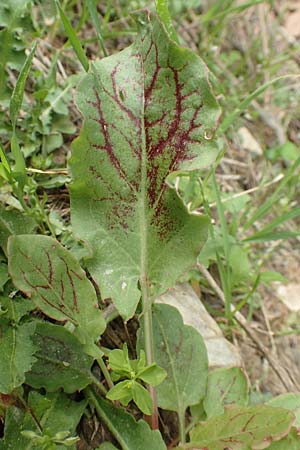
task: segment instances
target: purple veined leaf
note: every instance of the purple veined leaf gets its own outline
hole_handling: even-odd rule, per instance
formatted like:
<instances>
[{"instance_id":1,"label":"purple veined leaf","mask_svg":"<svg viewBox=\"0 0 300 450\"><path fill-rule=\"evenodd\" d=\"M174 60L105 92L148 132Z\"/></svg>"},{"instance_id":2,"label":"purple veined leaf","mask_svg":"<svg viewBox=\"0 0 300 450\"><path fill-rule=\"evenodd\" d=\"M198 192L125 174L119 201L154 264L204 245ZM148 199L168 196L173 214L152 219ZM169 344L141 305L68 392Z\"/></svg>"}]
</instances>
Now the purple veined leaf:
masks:
<instances>
[{"instance_id":1,"label":"purple veined leaf","mask_svg":"<svg viewBox=\"0 0 300 450\"><path fill-rule=\"evenodd\" d=\"M31 298L35 305L48 316L58 321L71 322L75 327L75 333L89 354L94 355L98 348L93 343L103 332L105 328L105 322L99 309L94 288L76 259L71 253L52 238L40 235L17 235L9 238L8 243L8 250L9 270L15 286Z\"/></svg>"},{"instance_id":2,"label":"purple veined leaf","mask_svg":"<svg viewBox=\"0 0 300 450\"><path fill-rule=\"evenodd\" d=\"M207 236L208 218L189 215L174 191L166 186L166 178L170 173L182 170L189 171L205 167L214 161L218 150L213 139L220 112L209 83L207 69L200 57L172 41L160 21L154 16L145 13L140 20L144 24L133 45L119 53L94 63L77 89L77 104L84 117L84 124L79 137L73 144L73 152L70 164L74 180L71 186L71 209L73 229L78 236L90 244L94 252L87 265L95 280L99 283L103 297L111 297L123 317L127 319L133 315L140 297L139 280L147 278L152 298L159 295L175 283L181 275L192 266Z\"/></svg>"},{"instance_id":3,"label":"purple veined leaf","mask_svg":"<svg viewBox=\"0 0 300 450\"><path fill-rule=\"evenodd\" d=\"M291 412L282 408L275 408L265 405L258 405L249 407L233 405L226 408L224 414L209 419L205 422L201 422L193 428L190 434L190 443L182 445L183 449L227 450L262 450L269 447L271 443L285 437L290 431L295 418Z\"/></svg>"}]
</instances>

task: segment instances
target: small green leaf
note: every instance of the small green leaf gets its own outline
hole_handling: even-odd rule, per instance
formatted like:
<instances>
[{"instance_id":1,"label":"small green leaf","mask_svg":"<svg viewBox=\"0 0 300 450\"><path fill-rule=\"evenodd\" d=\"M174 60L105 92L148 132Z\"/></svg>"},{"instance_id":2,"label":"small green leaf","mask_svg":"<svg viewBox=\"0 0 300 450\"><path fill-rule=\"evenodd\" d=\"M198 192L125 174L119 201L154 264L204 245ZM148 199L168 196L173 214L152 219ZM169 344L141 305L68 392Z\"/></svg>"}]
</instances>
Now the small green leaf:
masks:
<instances>
[{"instance_id":1,"label":"small green leaf","mask_svg":"<svg viewBox=\"0 0 300 450\"><path fill-rule=\"evenodd\" d=\"M135 369L136 373L139 373L145 369L146 365L146 355L144 351L145 350L140 350L140 356L138 360L136 360L136 365ZM131 361L131 365L133 365L133 361Z\"/></svg>"},{"instance_id":2,"label":"small green leaf","mask_svg":"<svg viewBox=\"0 0 300 450\"><path fill-rule=\"evenodd\" d=\"M232 272L232 284L239 286L242 281L249 280L251 277L251 265L248 256L248 251L240 245L230 245L229 257L228 264L229 262Z\"/></svg>"},{"instance_id":3,"label":"small green leaf","mask_svg":"<svg viewBox=\"0 0 300 450\"><path fill-rule=\"evenodd\" d=\"M167 374L167 373L164 369L160 367L155 363L153 363L153 364L145 368L141 371L137 373L137 378L141 379L142 380L148 384L152 386L156 386L160 384L166 378Z\"/></svg>"},{"instance_id":4,"label":"small green leaf","mask_svg":"<svg viewBox=\"0 0 300 450\"><path fill-rule=\"evenodd\" d=\"M299 155L299 150L297 146L293 143L289 141L278 147L272 148L267 150L267 158L273 161L280 160L282 159L288 162L293 161L297 159Z\"/></svg>"},{"instance_id":5,"label":"small green leaf","mask_svg":"<svg viewBox=\"0 0 300 450\"><path fill-rule=\"evenodd\" d=\"M166 450L166 446L159 431L152 431L146 422L142 420L136 422L132 416L120 408L116 408L110 403L95 395L89 387L86 392L87 397L94 406L100 419L107 427L116 438L122 449L123 450Z\"/></svg>"},{"instance_id":6,"label":"small green leaf","mask_svg":"<svg viewBox=\"0 0 300 450\"><path fill-rule=\"evenodd\" d=\"M133 396L132 389L131 389L133 381L129 380L125 380L117 384L109 390L110 391L106 394L106 398L113 401L115 400L119 400L124 406L127 406L130 401L132 400Z\"/></svg>"},{"instance_id":7,"label":"small green leaf","mask_svg":"<svg viewBox=\"0 0 300 450\"><path fill-rule=\"evenodd\" d=\"M0 204L0 245L6 255L7 253L7 241L9 236L16 234L21 234L32 233L35 227L35 220L19 211L15 210L7 210L2 206Z\"/></svg>"},{"instance_id":8,"label":"small green leaf","mask_svg":"<svg viewBox=\"0 0 300 450\"><path fill-rule=\"evenodd\" d=\"M12 326L18 325L22 318L35 308L34 304L32 303L30 299L25 299L20 296L16 296L12 299L11 297L0 297L0 308L6 311L6 315L5 319L9 321Z\"/></svg>"},{"instance_id":9,"label":"small green leaf","mask_svg":"<svg viewBox=\"0 0 300 450\"><path fill-rule=\"evenodd\" d=\"M94 356L98 349L93 342L101 335L105 328L105 322L99 309L95 291L91 283L73 255L52 238L40 235L20 235L9 238L8 249L9 271L16 287L31 297L36 306L42 310L46 315L59 321L69 321L76 327L75 332L82 343L86 345L86 351Z\"/></svg>"},{"instance_id":10,"label":"small green leaf","mask_svg":"<svg viewBox=\"0 0 300 450\"><path fill-rule=\"evenodd\" d=\"M60 5L59 1L55 0L56 5L58 9L59 13L67 35L77 56L85 71L88 71L89 67L89 62L78 38L70 22L69 21Z\"/></svg>"},{"instance_id":11,"label":"small green leaf","mask_svg":"<svg viewBox=\"0 0 300 450\"><path fill-rule=\"evenodd\" d=\"M222 416L213 417L206 422L202 422L193 429L190 434L191 442L182 446L183 448L189 449L223 450L228 447L232 450L252 449L267 448L272 441L282 438L288 434L294 421L294 417L291 412L281 408L273 408L269 406L260 405L252 407L231 406L227 408Z\"/></svg>"},{"instance_id":12,"label":"small green leaf","mask_svg":"<svg viewBox=\"0 0 300 450\"><path fill-rule=\"evenodd\" d=\"M42 395L37 392L30 392L28 400L30 411L26 412L22 409L14 407L10 407L6 413L5 422L4 437L0 442L0 450L28 450L32 448L41 450L41 446L33 446L28 439L21 431L25 430L33 435L48 437L48 442L50 438L69 435L74 436L77 426L86 407L87 403L85 400L79 402L72 400L61 392L57 393ZM33 418L32 413L34 414L43 428L44 435L42 435ZM66 447L59 446L55 446L55 448L62 450ZM71 450L76 450L75 445L71 445Z\"/></svg>"},{"instance_id":13,"label":"small green leaf","mask_svg":"<svg viewBox=\"0 0 300 450\"><path fill-rule=\"evenodd\" d=\"M264 271L259 274L261 284L262 283L267 283L265 284L271 283L277 281L277 282L286 283L289 281L288 278L287 278L280 273L276 271Z\"/></svg>"},{"instance_id":14,"label":"small green leaf","mask_svg":"<svg viewBox=\"0 0 300 450\"><path fill-rule=\"evenodd\" d=\"M235 404L243 406L247 405L248 401L248 392L249 388L248 381L243 371L239 368L231 368L227 369L219 369L215 370L209 374L208 379L207 391L204 403L204 408L208 418L215 416L224 414L224 406L230 404Z\"/></svg>"},{"instance_id":15,"label":"small green leaf","mask_svg":"<svg viewBox=\"0 0 300 450\"><path fill-rule=\"evenodd\" d=\"M81 390L93 381L93 378L90 370L93 362L93 358L85 354L83 347L75 336L62 326L44 322L38 323L33 338L34 345L37 349L35 355L36 360L31 369L26 375L26 383L36 388L44 387L49 391L54 391L63 388L66 393L72 393L78 390Z\"/></svg>"},{"instance_id":16,"label":"small green leaf","mask_svg":"<svg viewBox=\"0 0 300 450\"><path fill-rule=\"evenodd\" d=\"M113 401L116 400L121 401L122 405L127 406L132 399L138 407L143 413L147 415L151 415L153 407L152 399L148 391L142 385L135 381L131 380L127 380L121 382L117 384L107 393L106 398L107 398Z\"/></svg>"},{"instance_id":17,"label":"small green leaf","mask_svg":"<svg viewBox=\"0 0 300 450\"><path fill-rule=\"evenodd\" d=\"M0 317L0 352L1 356L0 371L0 392L4 394L8 394L25 382L25 373L29 370L36 360L37 359L33 356L36 348L32 341L32 337L35 329L35 323L31 322L20 325L12 324L10 320L5 318L6 315Z\"/></svg>"},{"instance_id":18,"label":"small green leaf","mask_svg":"<svg viewBox=\"0 0 300 450\"><path fill-rule=\"evenodd\" d=\"M129 358L127 345L126 344L123 346L123 350L117 349L110 351L109 356L109 365L111 369L119 375L124 376L130 376L131 373L133 369L132 369Z\"/></svg>"},{"instance_id":19,"label":"small green leaf","mask_svg":"<svg viewBox=\"0 0 300 450\"><path fill-rule=\"evenodd\" d=\"M149 392L142 385L137 382L133 382L131 387L132 391L133 399L135 403L142 412L147 415L151 415L153 410L153 404L152 399Z\"/></svg>"},{"instance_id":20,"label":"small green leaf","mask_svg":"<svg viewBox=\"0 0 300 450\"><path fill-rule=\"evenodd\" d=\"M22 104L25 86L27 78L29 74L32 62L36 49L37 43L35 42L29 54L28 55L22 68L13 91L10 102L10 118L14 129L15 129L16 123Z\"/></svg>"}]
</instances>

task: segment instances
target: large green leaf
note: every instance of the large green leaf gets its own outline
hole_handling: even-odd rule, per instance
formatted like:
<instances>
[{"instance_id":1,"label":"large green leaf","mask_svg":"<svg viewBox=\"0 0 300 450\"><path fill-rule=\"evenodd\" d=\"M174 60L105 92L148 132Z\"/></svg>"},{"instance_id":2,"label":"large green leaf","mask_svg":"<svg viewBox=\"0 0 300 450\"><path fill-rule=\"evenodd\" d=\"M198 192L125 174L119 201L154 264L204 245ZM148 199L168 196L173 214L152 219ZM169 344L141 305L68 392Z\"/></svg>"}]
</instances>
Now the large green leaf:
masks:
<instances>
[{"instance_id":1,"label":"large green leaf","mask_svg":"<svg viewBox=\"0 0 300 450\"><path fill-rule=\"evenodd\" d=\"M140 297L139 280L147 280L152 298L175 284L176 280L195 263L195 259L206 239L208 222L207 218L189 215L174 191L167 187L166 178L171 172L182 170L192 170L207 166L216 158L217 149L212 139L219 115L219 107L212 93L207 77L207 68L199 57L189 50L181 48L169 38L167 32L156 17L145 14L138 19L143 26L133 45L123 51L95 63L78 88L77 103L85 120L80 136L73 144L73 154L70 163L74 181L71 187L71 208L73 228L77 235L88 242L93 250L93 256L87 263L89 270L99 284L104 297L112 297L121 315L127 319L133 315Z\"/></svg>"},{"instance_id":2,"label":"large green leaf","mask_svg":"<svg viewBox=\"0 0 300 450\"><path fill-rule=\"evenodd\" d=\"M57 241L47 236L34 235L11 236L8 245L9 270L14 283L18 288L32 298L33 302L47 315L59 321L69 321L77 327L76 332L82 343L87 344L94 341L105 330L105 323L98 306L95 290L77 261L71 253L60 245ZM97 351L92 346L86 350L92 353Z\"/></svg>"},{"instance_id":3,"label":"large green leaf","mask_svg":"<svg viewBox=\"0 0 300 450\"><path fill-rule=\"evenodd\" d=\"M87 393L88 398L90 399L95 406L98 415L115 437L123 450L166 450L166 446L159 431L152 431L146 422L142 420L136 421L131 415L125 412L122 408L118 408L114 406L100 397L96 397L93 391L89 390Z\"/></svg>"},{"instance_id":4,"label":"large green leaf","mask_svg":"<svg viewBox=\"0 0 300 450\"><path fill-rule=\"evenodd\" d=\"M191 442L182 446L184 448L214 450L223 450L226 448L233 450L263 449L268 447L272 441L280 439L288 434L294 421L294 416L290 411L280 408L275 408L263 405L259 405L251 407L232 406L225 410L224 415L210 418L207 422L202 422L193 429L190 434Z\"/></svg>"},{"instance_id":5,"label":"large green leaf","mask_svg":"<svg viewBox=\"0 0 300 450\"><path fill-rule=\"evenodd\" d=\"M207 391L204 402L204 409L208 418L218 415L222 415L224 412L224 406L228 404L247 405L248 401L248 396L249 384L247 378L241 368L233 368L217 369L210 373L208 377L208 382Z\"/></svg>"},{"instance_id":6,"label":"large green leaf","mask_svg":"<svg viewBox=\"0 0 300 450\"><path fill-rule=\"evenodd\" d=\"M62 393L57 393L42 395L36 392L30 392L28 402L31 411L39 421L45 436L53 437L58 433L64 431L69 432L71 436L74 435L77 426L86 407L86 401L76 402L70 399ZM13 406L9 408L6 414L5 423L4 437L0 442L0 450L42 450L41 446L35 444L22 434L22 431L32 431L39 435L41 434L37 427L37 425L29 411L26 412ZM64 450L67 448L62 445L57 445L55 450ZM69 450L75 450L77 446L73 445Z\"/></svg>"},{"instance_id":7,"label":"large green leaf","mask_svg":"<svg viewBox=\"0 0 300 450\"><path fill-rule=\"evenodd\" d=\"M35 332L33 337L33 341L37 350L35 354L36 360L31 369L26 375L26 383L36 388L44 387L49 391L55 391L62 388L68 393L72 393L85 387L93 381L90 369L93 362L93 358L85 354L83 347L75 336L62 326L43 322L37 324Z\"/></svg>"},{"instance_id":8,"label":"large green leaf","mask_svg":"<svg viewBox=\"0 0 300 450\"><path fill-rule=\"evenodd\" d=\"M201 335L191 326L184 325L182 318L177 309L171 306L162 304L155 304L153 308L153 328L154 350L154 359L159 366L165 369L167 373L167 377L160 385L156 387L158 406L168 410L177 411L179 415L183 416L187 407L199 403L204 397L206 389L208 370L208 362L206 348ZM139 344L140 346L143 331L142 329L139 338Z\"/></svg>"},{"instance_id":9,"label":"large green leaf","mask_svg":"<svg viewBox=\"0 0 300 450\"><path fill-rule=\"evenodd\" d=\"M32 338L35 328L35 323L25 323L21 325L12 324L11 322L4 318L0 317L0 353L1 357L0 362L0 392L6 394L11 393L14 389L22 384L25 380L25 374L31 367L35 360L34 356L35 346L33 345Z\"/></svg>"}]
</instances>

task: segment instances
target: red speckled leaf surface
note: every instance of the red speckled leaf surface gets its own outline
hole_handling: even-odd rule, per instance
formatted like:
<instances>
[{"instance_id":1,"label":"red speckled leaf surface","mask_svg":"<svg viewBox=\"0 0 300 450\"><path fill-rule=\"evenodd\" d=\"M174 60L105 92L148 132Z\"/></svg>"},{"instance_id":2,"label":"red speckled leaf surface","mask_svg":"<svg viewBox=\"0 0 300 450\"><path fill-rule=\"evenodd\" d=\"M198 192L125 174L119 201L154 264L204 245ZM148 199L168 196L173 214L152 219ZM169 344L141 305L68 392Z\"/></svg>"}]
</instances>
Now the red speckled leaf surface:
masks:
<instances>
[{"instance_id":1,"label":"red speckled leaf surface","mask_svg":"<svg viewBox=\"0 0 300 450\"><path fill-rule=\"evenodd\" d=\"M89 243L93 250L93 256L87 263L90 271L99 284L104 297L112 297L122 316L127 319L133 315L140 296L139 279L148 279L151 296L158 295L174 284L180 275L191 267L206 238L207 218L189 215L174 192L167 187L166 178L171 172L182 170L192 170L209 165L216 156L216 147L212 138L220 112L207 78L207 68L197 55L171 41L163 27L156 17L145 14L139 18L143 24L134 44L123 51L95 63L78 88L77 104L84 117L84 125L79 138L74 142L71 166L74 181L71 187L71 208L73 228L76 234Z\"/></svg>"}]
</instances>

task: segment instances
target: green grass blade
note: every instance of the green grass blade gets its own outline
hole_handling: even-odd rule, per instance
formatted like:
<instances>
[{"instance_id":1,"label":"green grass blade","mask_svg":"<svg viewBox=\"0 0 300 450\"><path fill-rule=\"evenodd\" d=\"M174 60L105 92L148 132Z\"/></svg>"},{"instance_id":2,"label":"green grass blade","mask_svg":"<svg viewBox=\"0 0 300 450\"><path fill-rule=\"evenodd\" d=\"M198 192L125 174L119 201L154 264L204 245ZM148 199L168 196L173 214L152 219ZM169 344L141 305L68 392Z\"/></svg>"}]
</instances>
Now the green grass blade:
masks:
<instances>
[{"instance_id":1,"label":"green grass blade","mask_svg":"<svg viewBox=\"0 0 300 450\"><path fill-rule=\"evenodd\" d=\"M89 68L89 62L86 55L76 34L71 24L65 14L58 1L56 0L55 2L57 7L68 38L77 56L85 71L87 72Z\"/></svg>"},{"instance_id":2,"label":"green grass blade","mask_svg":"<svg viewBox=\"0 0 300 450\"><path fill-rule=\"evenodd\" d=\"M96 30L98 39L103 52L104 56L108 56L108 54L105 45L102 33L100 21L99 19L97 9L94 0L86 0L87 5L88 9L90 15L94 26Z\"/></svg>"},{"instance_id":3,"label":"green grass blade","mask_svg":"<svg viewBox=\"0 0 300 450\"><path fill-rule=\"evenodd\" d=\"M205 22L209 22L215 18L220 12L222 9L221 14L223 13L231 7L234 1L235 0L219 0L215 2L201 18L201 21L205 23ZM224 8L225 6L225 10L224 12Z\"/></svg>"},{"instance_id":4,"label":"green grass blade","mask_svg":"<svg viewBox=\"0 0 300 450\"><path fill-rule=\"evenodd\" d=\"M21 189L25 186L27 177L25 159L23 154L20 148L17 136L16 135L14 131L11 140L11 151L15 160L15 165L13 173L13 175Z\"/></svg>"},{"instance_id":5,"label":"green grass blade","mask_svg":"<svg viewBox=\"0 0 300 450\"><path fill-rule=\"evenodd\" d=\"M243 229L245 230L252 226L255 222L263 217L270 211L272 207L278 200L281 191L289 182L294 175L295 170L300 164L300 158L298 158L291 167L287 170L286 174L277 187L269 199L261 205L258 209L247 222L243 225Z\"/></svg>"},{"instance_id":6,"label":"green grass blade","mask_svg":"<svg viewBox=\"0 0 300 450\"><path fill-rule=\"evenodd\" d=\"M219 189L216 181L215 174L213 174L212 179L212 185L216 200L216 204L218 215L220 221L220 225L223 238L224 246L224 253L226 260L229 260L230 246L229 242L229 238L227 224L224 212L223 204L221 200L220 195Z\"/></svg>"},{"instance_id":7,"label":"green grass blade","mask_svg":"<svg viewBox=\"0 0 300 450\"><path fill-rule=\"evenodd\" d=\"M270 233L272 233L275 228L287 221L295 218L300 216L300 208L295 208L297 209L288 212L280 216L275 219L268 225L258 232L255 233L246 239L247 240L251 240L254 238Z\"/></svg>"},{"instance_id":8,"label":"green grass blade","mask_svg":"<svg viewBox=\"0 0 300 450\"><path fill-rule=\"evenodd\" d=\"M3 166L8 173L11 173L11 169L8 161L6 157L5 151L1 143L0 144L0 157L2 166Z\"/></svg>"},{"instance_id":9,"label":"green grass blade","mask_svg":"<svg viewBox=\"0 0 300 450\"><path fill-rule=\"evenodd\" d=\"M260 3L265 3L265 0L252 0L236 6L231 6L222 11L219 11L219 8L214 8L213 12L209 10L209 14L207 13L201 17L201 21L203 24L209 22L213 19L221 19L233 13L239 13L255 5L262 4Z\"/></svg>"},{"instance_id":10,"label":"green grass blade","mask_svg":"<svg viewBox=\"0 0 300 450\"><path fill-rule=\"evenodd\" d=\"M299 232L287 231L281 231L277 232L259 233L257 233L243 240L245 242L266 242L280 240L286 240L292 238L294 238L300 236L300 230Z\"/></svg>"},{"instance_id":11,"label":"green grass blade","mask_svg":"<svg viewBox=\"0 0 300 450\"><path fill-rule=\"evenodd\" d=\"M254 91L242 101L237 108L226 117L223 120L221 124L218 129L218 134L220 135L224 134L236 119L250 104L254 99L258 97L263 93L271 86L276 83L285 79L294 78L299 78L300 75L294 74L289 74L287 75L279 76L265 83Z\"/></svg>"},{"instance_id":12,"label":"green grass blade","mask_svg":"<svg viewBox=\"0 0 300 450\"><path fill-rule=\"evenodd\" d=\"M5 180L9 182L11 178L11 169L5 154L5 151L1 143L0 144L0 161L1 159L0 168L0 176Z\"/></svg>"},{"instance_id":13,"label":"green grass blade","mask_svg":"<svg viewBox=\"0 0 300 450\"><path fill-rule=\"evenodd\" d=\"M230 258L230 246L228 229L225 215L223 205L221 199L220 192L216 180L214 173L212 176L212 185L215 196L218 215L223 240L223 244L224 254L226 262L226 269L224 266L220 256L216 253L217 259L217 263L220 277L225 298L225 310L227 319L230 320L232 316L231 311L231 304L232 300L231 291L231 275L229 262Z\"/></svg>"},{"instance_id":14,"label":"green grass blade","mask_svg":"<svg viewBox=\"0 0 300 450\"><path fill-rule=\"evenodd\" d=\"M172 21L168 6L168 0L157 0L155 1L156 9L157 13L165 27L171 38L173 40L178 43L179 42L177 34Z\"/></svg>"},{"instance_id":15,"label":"green grass blade","mask_svg":"<svg viewBox=\"0 0 300 450\"><path fill-rule=\"evenodd\" d=\"M36 49L37 43L35 42L22 67L11 97L10 104L10 118L14 129L15 129L16 123L22 104L24 93L25 86L27 78L29 74L32 62Z\"/></svg>"}]
</instances>

